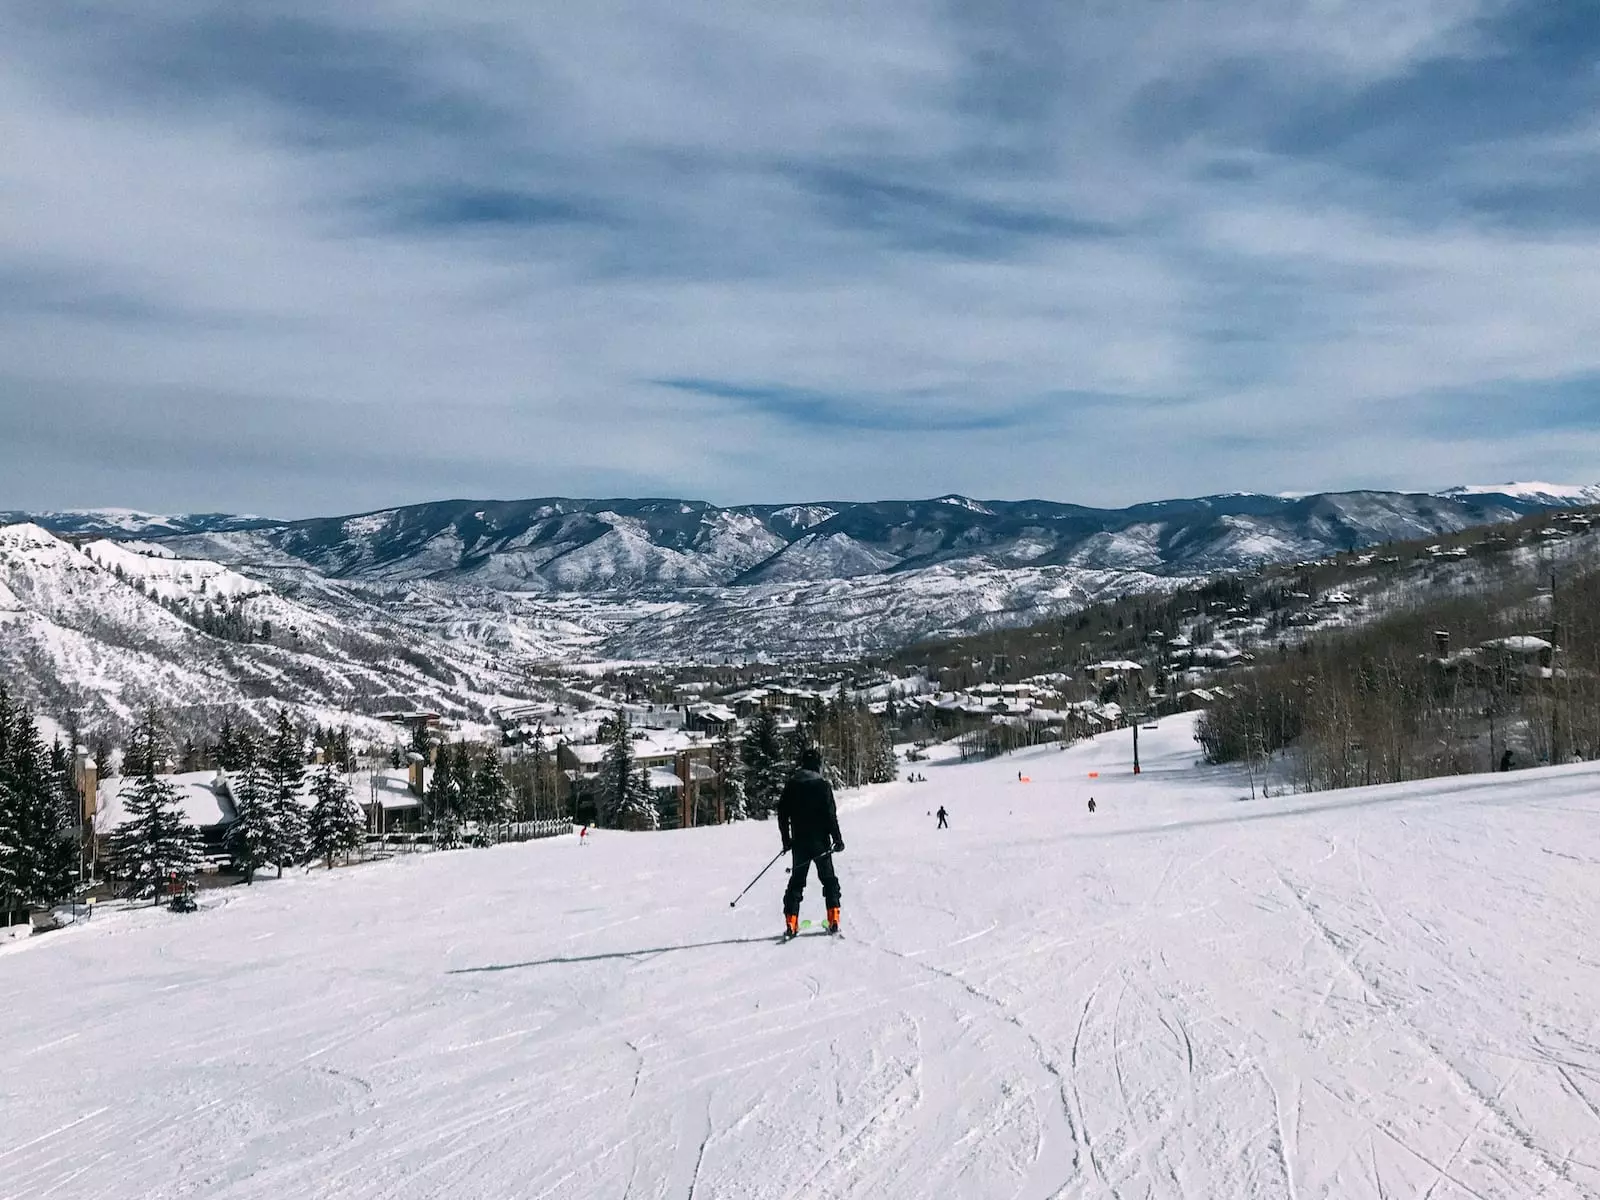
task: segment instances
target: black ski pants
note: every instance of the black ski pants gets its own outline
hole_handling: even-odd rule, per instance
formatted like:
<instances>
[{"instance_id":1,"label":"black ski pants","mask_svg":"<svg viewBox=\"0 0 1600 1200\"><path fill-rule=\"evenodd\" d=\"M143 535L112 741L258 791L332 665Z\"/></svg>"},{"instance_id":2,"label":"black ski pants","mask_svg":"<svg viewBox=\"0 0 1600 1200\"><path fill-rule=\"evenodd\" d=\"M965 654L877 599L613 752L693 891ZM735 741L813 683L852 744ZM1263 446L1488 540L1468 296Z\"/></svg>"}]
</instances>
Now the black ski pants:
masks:
<instances>
[{"instance_id":1,"label":"black ski pants","mask_svg":"<svg viewBox=\"0 0 1600 1200\"><path fill-rule=\"evenodd\" d=\"M812 850L796 847L793 851L792 867L787 887L784 894L784 912L786 916L798 914L811 864L816 864L818 878L822 886L827 907L831 908L840 906L840 885L832 860L831 849Z\"/></svg>"}]
</instances>

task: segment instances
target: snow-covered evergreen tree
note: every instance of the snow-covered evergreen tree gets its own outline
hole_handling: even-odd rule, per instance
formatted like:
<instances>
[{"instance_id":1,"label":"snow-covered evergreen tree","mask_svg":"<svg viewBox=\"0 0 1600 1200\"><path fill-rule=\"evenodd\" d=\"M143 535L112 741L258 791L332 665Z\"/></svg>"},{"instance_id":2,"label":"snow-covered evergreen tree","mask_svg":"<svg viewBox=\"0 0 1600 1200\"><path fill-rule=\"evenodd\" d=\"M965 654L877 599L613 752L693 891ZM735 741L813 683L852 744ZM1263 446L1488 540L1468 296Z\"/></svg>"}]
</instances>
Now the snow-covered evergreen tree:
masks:
<instances>
[{"instance_id":1,"label":"snow-covered evergreen tree","mask_svg":"<svg viewBox=\"0 0 1600 1200\"><path fill-rule=\"evenodd\" d=\"M22 904L19 872L20 832L17 827L17 801L7 780L0 777L0 908L6 915L6 924L10 923L11 913Z\"/></svg>"},{"instance_id":2,"label":"snow-covered evergreen tree","mask_svg":"<svg viewBox=\"0 0 1600 1200\"><path fill-rule=\"evenodd\" d=\"M739 744L730 725L725 728L715 753L715 768L718 774L724 821L744 821L748 816L744 778L744 763Z\"/></svg>"},{"instance_id":3,"label":"snow-covered evergreen tree","mask_svg":"<svg viewBox=\"0 0 1600 1200\"><path fill-rule=\"evenodd\" d=\"M304 738L294 725L286 708L279 712L267 764L271 779L276 843L273 847L273 861L281 878L284 867L300 861L307 852L309 837L309 817L302 799L306 769Z\"/></svg>"},{"instance_id":4,"label":"snow-covered evergreen tree","mask_svg":"<svg viewBox=\"0 0 1600 1200\"><path fill-rule=\"evenodd\" d=\"M634 764L626 796L621 806L618 823L622 829L657 831L660 827L660 817L655 795L649 783L648 772L640 769Z\"/></svg>"},{"instance_id":5,"label":"snow-covered evergreen tree","mask_svg":"<svg viewBox=\"0 0 1600 1200\"><path fill-rule=\"evenodd\" d=\"M58 739L52 745L49 762L49 780L63 830L76 843L84 812L83 797L80 790L72 755L67 746Z\"/></svg>"},{"instance_id":6,"label":"snow-covered evergreen tree","mask_svg":"<svg viewBox=\"0 0 1600 1200\"><path fill-rule=\"evenodd\" d=\"M11 924L11 916L18 903L15 864L17 854L15 832L7 826L4 810L10 798L4 785L0 785L0 910L4 911L7 925Z\"/></svg>"},{"instance_id":7,"label":"snow-covered evergreen tree","mask_svg":"<svg viewBox=\"0 0 1600 1200\"><path fill-rule=\"evenodd\" d=\"M626 713L618 712L601 726L602 736L607 744L599 775L599 822L603 827L620 828L624 810L635 793L634 782L637 770L633 755L631 729Z\"/></svg>"},{"instance_id":8,"label":"snow-covered evergreen tree","mask_svg":"<svg viewBox=\"0 0 1600 1200\"><path fill-rule=\"evenodd\" d=\"M770 709L764 708L758 712L743 742L744 782L748 814L755 819L766 819L775 806L790 773L782 740L779 733L776 716Z\"/></svg>"},{"instance_id":9,"label":"snow-covered evergreen tree","mask_svg":"<svg viewBox=\"0 0 1600 1200\"><path fill-rule=\"evenodd\" d=\"M313 772L311 788L314 801L309 820L310 847L314 856L323 858L330 870L336 855L347 854L363 845L366 831L365 817L351 795L349 787L335 763L325 763Z\"/></svg>"},{"instance_id":10,"label":"snow-covered evergreen tree","mask_svg":"<svg viewBox=\"0 0 1600 1200\"><path fill-rule=\"evenodd\" d=\"M229 791L236 817L228 832L228 846L236 864L244 873L247 885L253 883L255 872L264 865L274 862L281 841L271 773L260 759L260 751L254 739L246 733L239 736L234 746L235 768L227 775Z\"/></svg>"},{"instance_id":11,"label":"snow-covered evergreen tree","mask_svg":"<svg viewBox=\"0 0 1600 1200\"><path fill-rule=\"evenodd\" d=\"M450 762L450 751L448 745L440 744L434 750L435 761L430 775L426 794L428 819L431 825L435 846L439 848L454 848L460 844L460 821Z\"/></svg>"},{"instance_id":12,"label":"snow-covered evergreen tree","mask_svg":"<svg viewBox=\"0 0 1600 1200\"><path fill-rule=\"evenodd\" d=\"M29 904L48 904L68 893L75 856L53 757L45 749L31 713L0 690L0 847L0 907L8 911Z\"/></svg>"},{"instance_id":13,"label":"snow-covered evergreen tree","mask_svg":"<svg viewBox=\"0 0 1600 1200\"><path fill-rule=\"evenodd\" d=\"M127 817L112 834L111 855L118 875L126 882L128 894L138 897L149 895L158 900L164 890L185 891L202 862L202 846L197 830L185 817L171 783L155 775L155 766L161 760L160 739L153 718L149 717L135 730L128 756L142 766L139 775L129 778L119 793Z\"/></svg>"},{"instance_id":14,"label":"snow-covered evergreen tree","mask_svg":"<svg viewBox=\"0 0 1600 1200\"><path fill-rule=\"evenodd\" d=\"M504 775L499 750L491 745L479 764L474 777L471 799L472 807L472 818L477 824L479 842L491 841L497 836L499 827L509 820L512 814L511 792Z\"/></svg>"},{"instance_id":15,"label":"snow-covered evergreen tree","mask_svg":"<svg viewBox=\"0 0 1600 1200\"><path fill-rule=\"evenodd\" d=\"M899 761L895 751L892 734L888 725L884 724L879 728L876 750L871 763L868 778L869 783L886 783L896 781L899 773Z\"/></svg>"},{"instance_id":16,"label":"snow-covered evergreen tree","mask_svg":"<svg viewBox=\"0 0 1600 1200\"><path fill-rule=\"evenodd\" d=\"M457 742L454 747L450 759L450 769L457 820L470 820L474 807L475 773L469 749L465 742Z\"/></svg>"}]
</instances>

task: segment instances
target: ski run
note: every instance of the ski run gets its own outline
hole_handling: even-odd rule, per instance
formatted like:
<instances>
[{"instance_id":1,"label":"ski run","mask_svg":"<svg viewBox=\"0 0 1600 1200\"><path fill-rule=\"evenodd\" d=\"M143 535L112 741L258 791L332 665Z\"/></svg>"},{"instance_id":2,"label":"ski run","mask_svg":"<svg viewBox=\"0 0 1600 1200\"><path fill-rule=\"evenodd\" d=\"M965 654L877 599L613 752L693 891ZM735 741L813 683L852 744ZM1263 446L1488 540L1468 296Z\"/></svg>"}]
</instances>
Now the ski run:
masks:
<instances>
[{"instance_id":1,"label":"ski run","mask_svg":"<svg viewBox=\"0 0 1600 1200\"><path fill-rule=\"evenodd\" d=\"M617 832L394 860L202 894L201 912L123 911L0 950L0 1197L729 1198L1123 1197L1549 1200L1600 1195L1600 769L1589 765L1251 801L1243 775L1199 766L1189 717L1140 731L1145 773L1130 775L1130 732L966 766L937 758L914 767L927 777L841 796L844 938L822 937L822 896L813 877L802 915L813 927L781 947L781 862L732 910L728 903L779 847L770 821L643 836Z\"/></svg>"}]
</instances>

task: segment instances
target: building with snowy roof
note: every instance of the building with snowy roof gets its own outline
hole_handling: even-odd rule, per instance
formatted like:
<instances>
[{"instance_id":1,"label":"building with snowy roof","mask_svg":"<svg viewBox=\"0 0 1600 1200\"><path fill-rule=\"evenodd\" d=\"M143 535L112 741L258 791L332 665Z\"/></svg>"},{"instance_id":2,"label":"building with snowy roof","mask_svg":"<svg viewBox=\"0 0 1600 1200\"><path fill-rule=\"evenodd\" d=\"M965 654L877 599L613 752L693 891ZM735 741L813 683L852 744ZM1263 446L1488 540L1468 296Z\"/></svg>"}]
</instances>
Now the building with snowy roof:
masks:
<instances>
[{"instance_id":1,"label":"building with snowy roof","mask_svg":"<svg viewBox=\"0 0 1600 1200\"><path fill-rule=\"evenodd\" d=\"M1086 674L1097 684L1103 684L1115 680L1123 680L1138 677L1144 669L1141 664L1128 660L1104 660L1092 664L1086 668Z\"/></svg>"}]
</instances>

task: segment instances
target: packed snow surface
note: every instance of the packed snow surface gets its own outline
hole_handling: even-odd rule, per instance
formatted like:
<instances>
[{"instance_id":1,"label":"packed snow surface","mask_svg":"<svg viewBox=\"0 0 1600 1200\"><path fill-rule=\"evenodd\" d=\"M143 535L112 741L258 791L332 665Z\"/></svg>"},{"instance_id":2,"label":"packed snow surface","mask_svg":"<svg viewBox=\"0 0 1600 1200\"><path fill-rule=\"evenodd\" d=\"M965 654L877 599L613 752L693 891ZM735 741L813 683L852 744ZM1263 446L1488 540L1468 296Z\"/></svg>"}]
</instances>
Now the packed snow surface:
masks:
<instances>
[{"instance_id":1,"label":"packed snow surface","mask_svg":"<svg viewBox=\"0 0 1600 1200\"><path fill-rule=\"evenodd\" d=\"M1586 766L1250 802L1242 776L1195 767L1190 722L1171 718L1141 735L1147 773L1131 777L1127 731L1066 752L1038 749L984 765L917 764L930 781L876 787L843 803L845 939L774 944L783 874L776 867L735 910L728 902L778 846L772 823L653 835L612 833L394 861L209 894L200 914L120 913L1 952L0 1194L8 1196L407 1197L1303 1197L1558 1198L1600 1195L1600 769ZM814 880L803 916L822 917Z\"/></svg>"}]
</instances>

